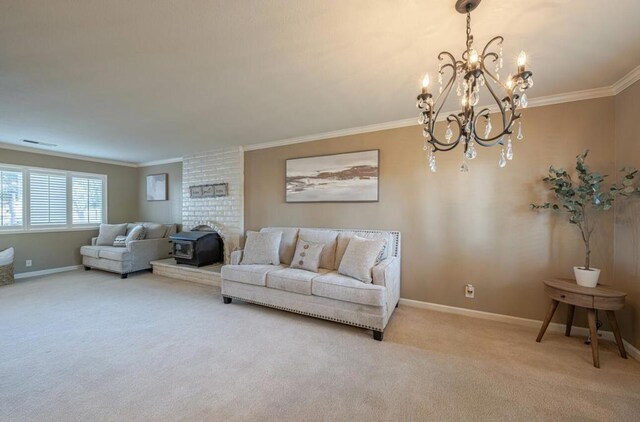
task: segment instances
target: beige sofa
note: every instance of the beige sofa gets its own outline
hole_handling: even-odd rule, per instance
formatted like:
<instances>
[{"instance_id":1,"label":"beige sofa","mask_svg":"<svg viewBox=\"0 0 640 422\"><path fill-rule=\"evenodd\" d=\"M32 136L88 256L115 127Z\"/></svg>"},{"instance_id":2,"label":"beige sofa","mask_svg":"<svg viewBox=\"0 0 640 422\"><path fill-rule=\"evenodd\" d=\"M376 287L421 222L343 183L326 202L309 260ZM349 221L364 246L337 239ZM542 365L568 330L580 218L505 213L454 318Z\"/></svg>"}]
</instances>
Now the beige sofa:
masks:
<instances>
[{"instance_id":1,"label":"beige sofa","mask_svg":"<svg viewBox=\"0 0 640 422\"><path fill-rule=\"evenodd\" d=\"M163 233L153 235L159 237L140 240L132 241L125 247L101 246L96 245L97 238L92 238L92 244L89 246L82 246L80 252L82 256L82 261L86 271L93 268L120 274L122 279L126 279L130 273L151 269L151 261L168 258L170 258L172 253L172 245L169 238L170 235L176 233L176 224L164 224L165 229ZM129 223L127 231L138 224L145 225L154 223Z\"/></svg>"},{"instance_id":2,"label":"beige sofa","mask_svg":"<svg viewBox=\"0 0 640 422\"><path fill-rule=\"evenodd\" d=\"M398 303L400 295L400 232L394 231L279 228L263 228L261 231L283 231L280 249L280 265L240 265L243 251L234 251L231 255L231 264L223 266L221 272L221 289L224 303L231 303L233 298L279 309L356 326L372 330L375 340L382 340L384 330L394 309ZM337 269L350 239L354 234L363 237L384 239L386 244L381 261L372 270L373 283L365 283L338 273ZM309 241L320 241L326 245L323 251L319 273L290 268L298 236Z\"/></svg>"}]
</instances>

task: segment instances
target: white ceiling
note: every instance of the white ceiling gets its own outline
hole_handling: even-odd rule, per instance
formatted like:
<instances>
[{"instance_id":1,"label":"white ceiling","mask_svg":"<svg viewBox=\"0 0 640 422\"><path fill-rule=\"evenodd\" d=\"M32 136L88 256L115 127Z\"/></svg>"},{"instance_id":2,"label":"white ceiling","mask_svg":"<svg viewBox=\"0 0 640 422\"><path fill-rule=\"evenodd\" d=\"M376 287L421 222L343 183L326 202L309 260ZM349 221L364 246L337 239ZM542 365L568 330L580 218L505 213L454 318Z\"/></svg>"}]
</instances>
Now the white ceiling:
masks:
<instances>
[{"instance_id":1,"label":"white ceiling","mask_svg":"<svg viewBox=\"0 0 640 422\"><path fill-rule=\"evenodd\" d=\"M423 71L437 71L437 52L446 49L459 54L464 46L465 18L453 10L454 0L234 0L134 0L0 0L0 142L19 144L26 138L60 145L53 151L133 162L159 160L224 146L254 144L415 117L414 103ZM508 64L522 48L528 52L536 83L529 95L536 97L611 85L640 63L640 0L529 0L484 0L471 17L476 43L484 45L493 35L505 35L505 57Z\"/></svg>"}]
</instances>

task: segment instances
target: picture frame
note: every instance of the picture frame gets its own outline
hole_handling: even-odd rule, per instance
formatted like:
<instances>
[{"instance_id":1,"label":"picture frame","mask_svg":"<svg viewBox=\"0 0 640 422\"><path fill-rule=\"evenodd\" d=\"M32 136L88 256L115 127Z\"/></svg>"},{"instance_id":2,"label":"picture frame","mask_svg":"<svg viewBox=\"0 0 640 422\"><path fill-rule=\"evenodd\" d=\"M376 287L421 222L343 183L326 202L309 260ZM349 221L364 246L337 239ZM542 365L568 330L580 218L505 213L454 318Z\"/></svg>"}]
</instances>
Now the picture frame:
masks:
<instances>
[{"instance_id":1,"label":"picture frame","mask_svg":"<svg viewBox=\"0 0 640 422\"><path fill-rule=\"evenodd\" d=\"M191 186L189 189L190 194L190 198L202 198L203 196L203 191L202 186Z\"/></svg>"},{"instance_id":2,"label":"picture frame","mask_svg":"<svg viewBox=\"0 0 640 422\"><path fill-rule=\"evenodd\" d=\"M331 202L345 203L356 202L379 202L379 164L380 150L369 150L287 159L285 163L285 202L290 203L308 203Z\"/></svg>"},{"instance_id":3,"label":"picture frame","mask_svg":"<svg viewBox=\"0 0 640 422\"><path fill-rule=\"evenodd\" d=\"M228 196L228 183L219 183L215 184L211 184L194 186L189 187L190 198L212 198Z\"/></svg>"},{"instance_id":4,"label":"picture frame","mask_svg":"<svg viewBox=\"0 0 640 422\"><path fill-rule=\"evenodd\" d=\"M146 176L146 191L147 201L164 201L168 200L168 173L162 173L160 174L154 174Z\"/></svg>"}]
</instances>

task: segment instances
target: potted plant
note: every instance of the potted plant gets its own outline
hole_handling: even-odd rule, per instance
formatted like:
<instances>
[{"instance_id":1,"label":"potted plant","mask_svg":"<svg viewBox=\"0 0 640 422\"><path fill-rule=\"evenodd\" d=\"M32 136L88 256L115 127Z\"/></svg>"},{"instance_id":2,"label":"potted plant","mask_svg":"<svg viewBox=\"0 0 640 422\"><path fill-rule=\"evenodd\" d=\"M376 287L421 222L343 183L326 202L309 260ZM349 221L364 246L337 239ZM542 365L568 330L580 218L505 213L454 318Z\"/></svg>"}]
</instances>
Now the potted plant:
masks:
<instances>
[{"instance_id":1,"label":"potted plant","mask_svg":"<svg viewBox=\"0 0 640 422\"><path fill-rule=\"evenodd\" d=\"M578 285L589 287L596 287L600 273L599 269L591 267L590 254L591 236L596 225L595 213L599 211L606 211L611 209L615 200L620 196L626 197L640 192L639 188L635 184L638 171L634 168L626 167L621 170L624 175L621 184L614 184L606 191L603 186L604 179L608 176L592 171L584 164L589 150L585 150L577 156L576 171L578 180L574 181L566 170L560 168L550 167L548 176L543 179L544 183L549 186L557 201L553 203L548 202L541 205L531 204L530 209L549 209L567 213L569 217L569 222L579 228L585 248L585 256L584 267L574 266L574 273Z\"/></svg>"}]
</instances>

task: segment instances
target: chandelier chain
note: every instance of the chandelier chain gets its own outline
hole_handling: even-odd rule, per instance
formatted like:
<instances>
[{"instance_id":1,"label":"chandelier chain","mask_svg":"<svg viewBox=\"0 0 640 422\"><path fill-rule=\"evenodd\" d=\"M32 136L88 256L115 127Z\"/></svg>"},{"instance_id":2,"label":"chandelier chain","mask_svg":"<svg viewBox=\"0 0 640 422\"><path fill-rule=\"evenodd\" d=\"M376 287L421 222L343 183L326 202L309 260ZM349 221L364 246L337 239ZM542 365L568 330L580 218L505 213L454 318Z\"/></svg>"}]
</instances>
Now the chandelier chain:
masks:
<instances>
[{"instance_id":1,"label":"chandelier chain","mask_svg":"<svg viewBox=\"0 0 640 422\"><path fill-rule=\"evenodd\" d=\"M472 43L471 26L471 15L470 11L467 11L466 28L466 38L467 50L469 51L471 48Z\"/></svg>"}]
</instances>

